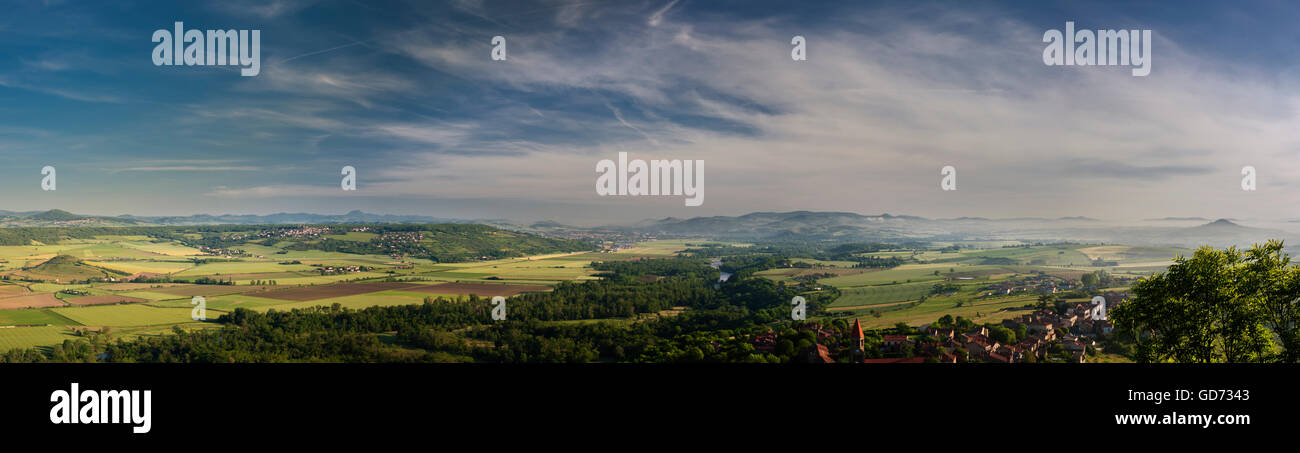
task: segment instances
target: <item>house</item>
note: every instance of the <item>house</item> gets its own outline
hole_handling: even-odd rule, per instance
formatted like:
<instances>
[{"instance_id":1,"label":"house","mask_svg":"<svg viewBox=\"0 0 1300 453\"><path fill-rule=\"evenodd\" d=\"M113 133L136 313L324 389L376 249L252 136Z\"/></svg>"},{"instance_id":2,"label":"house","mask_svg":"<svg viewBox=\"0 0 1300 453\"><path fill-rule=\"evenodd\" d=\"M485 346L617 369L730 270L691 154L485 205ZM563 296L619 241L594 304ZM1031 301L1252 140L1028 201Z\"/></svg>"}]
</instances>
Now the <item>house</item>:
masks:
<instances>
[{"instance_id":1,"label":"house","mask_svg":"<svg viewBox=\"0 0 1300 453\"><path fill-rule=\"evenodd\" d=\"M962 348L966 349L971 356L977 358L983 358L1000 346L996 340L993 340L984 335L976 334L974 335L968 334L963 336L964 343Z\"/></svg>"},{"instance_id":2,"label":"house","mask_svg":"<svg viewBox=\"0 0 1300 453\"><path fill-rule=\"evenodd\" d=\"M803 350L800 354L800 361L804 363L835 363L835 360L830 356L828 348L824 345L819 344L815 344Z\"/></svg>"},{"instance_id":3,"label":"house","mask_svg":"<svg viewBox=\"0 0 1300 453\"><path fill-rule=\"evenodd\" d=\"M912 344L911 340L905 335L887 335L889 334L883 336L882 341L882 347L896 352L901 350L904 344Z\"/></svg>"},{"instance_id":4,"label":"house","mask_svg":"<svg viewBox=\"0 0 1300 453\"><path fill-rule=\"evenodd\" d=\"M867 359L861 361L858 363L925 363L925 357L908 357L906 358L889 358Z\"/></svg>"}]
</instances>

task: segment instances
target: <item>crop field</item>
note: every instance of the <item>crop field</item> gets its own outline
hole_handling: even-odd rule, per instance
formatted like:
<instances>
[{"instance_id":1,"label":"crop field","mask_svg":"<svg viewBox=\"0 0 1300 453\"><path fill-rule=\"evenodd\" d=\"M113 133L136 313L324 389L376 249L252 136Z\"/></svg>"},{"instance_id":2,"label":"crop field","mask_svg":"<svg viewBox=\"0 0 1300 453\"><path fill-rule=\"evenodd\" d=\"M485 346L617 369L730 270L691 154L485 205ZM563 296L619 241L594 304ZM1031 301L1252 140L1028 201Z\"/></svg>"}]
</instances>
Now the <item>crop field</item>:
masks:
<instances>
[{"instance_id":1,"label":"crop field","mask_svg":"<svg viewBox=\"0 0 1300 453\"><path fill-rule=\"evenodd\" d=\"M911 256L914 262L889 269L850 273L842 267L804 270L776 269L759 272L758 276L791 284L795 275L838 274L816 281L837 287L842 295L828 306L831 316L849 315L861 320L865 327L886 327L901 322L916 326L929 324L945 314L961 316L981 322L995 322L1018 315L1037 300L1037 291L1022 291L1007 295L993 296L984 288L1040 275L1072 281L1078 281L1084 274L1104 270L1118 276L1142 276L1165 269L1173 256L1186 250L1152 247L1065 245L972 249L944 253L929 251L915 255L908 253L899 256ZM935 284L956 284L956 290L934 295ZM1110 262L1108 266L1093 266L1097 258ZM871 256L886 256L874 252Z\"/></svg>"},{"instance_id":2,"label":"crop field","mask_svg":"<svg viewBox=\"0 0 1300 453\"><path fill-rule=\"evenodd\" d=\"M100 267L124 272L128 274L145 273L150 273L169 274L189 269L194 266L193 263L181 261L132 260L122 260L118 261L84 261L87 263Z\"/></svg>"},{"instance_id":3,"label":"crop field","mask_svg":"<svg viewBox=\"0 0 1300 453\"><path fill-rule=\"evenodd\" d=\"M199 265L174 274L179 277L194 276L223 276L227 274L276 273L290 271L310 271L314 269L310 266L305 264L283 264L273 261L233 261L229 262L216 262Z\"/></svg>"},{"instance_id":4,"label":"crop field","mask_svg":"<svg viewBox=\"0 0 1300 453\"><path fill-rule=\"evenodd\" d=\"M874 270L863 273L824 279L825 283L839 287L861 286L883 284L903 283L925 281L937 281L943 279L942 274L955 267L942 264L908 264L891 269L881 270ZM937 270L941 275L934 275ZM967 266L973 268L979 266Z\"/></svg>"},{"instance_id":5,"label":"crop field","mask_svg":"<svg viewBox=\"0 0 1300 453\"><path fill-rule=\"evenodd\" d=\"M489 284L482 283L444 283L440 284L405 288L401 291L451 295L476 295L484 297L492 297L499 296L508 297L527 292L540 292L550 290L549 286L534 285Z\"/></svg>"},{"instance_id":6,"label":"crop field","mask_svg":"<svg viewBox=\"0 0 1300 453\"><path fill-rule=\"evenodd\" d=\"M16 296L23 295L30 291L26 288L21 286L15 285L0 285L0 298L3 298Z\"/></svg>"},{"instance_id":7,"label":"crop field","mask_svg":"<svg viewBox=\"0 0 1300 453\"><path fill-rule=\"evenodd\" d=\"M122 305L105 305L80 307L58 308L50 309L55 313L86 326L144 326L192 322L190 308L163 308L137 304L126 304Z\"/></svg>"},{"instance_id":8,"label":"crop field","mask_svg":"<svg viewBox=\"0 0 1300 453\"><path fill-rule=\"evenodd\" d=\"M45 309L30 309L26 310L0 310L0 326L37 325L43 325L47 324L56 325L62 325L71 323L72 321L55 314Z\"/></svg>"},{"instance_id":9,"label":"crop field","mask_svg":"<svg viewBox=\"0 0 1300 453\"><path fill-rule=\"evenodd\" d=\"M242 294L228 294L204 299L209 310L218 310L233 311L235 307L250 308L275 305L282 305L293 302L284 300L264 298ZM193 308L190 298L150 302L145 305L163 308Z\"/></svg>"},{"instance_id":10,"label":"crop field","mask_svg":"<svg viewBox=\"0 0 1300 453\"><path fill-rule=\"evenodd\" d=\"M863 308L847 310L860 320L865 328L876 328L892 326L900 321L914 326L927 325L945 315L960 316L981 323L995 323L1027 312L1025 305L1034 303L1036 296L1025 295L977 300L970 300L964 297L936 297L909 305L906 309L892 310L877 310L881 316L877 317L871 309Z\"/></svg>"},{"instance_id":11,"label":"crop field","mask_svg":"<svg viewBox=\"0 0 1300 453\"><path fill-rule=\"evenodd\" d=\"M374 306L385 306L406 305L423 303L424 294L413 294L394 291L384 291L380 292L307 301L269 305L252 306L248 308L260 311L272 310L283 311L320 306L331 306L336 303L345 308L359 309ZM426 296L438 296L433 293Z\"/></svg>"},{"instance_id":12,"label":"crop field","mask_svg":"<svg viewBox=\"0 0 1300 453\"><path fill-rule=\"evenodd\" d=\"M145 240L123 240L121 241L115 241L114 244L165 256L177 256L179 257L197 255L202 252L194 248L185 246L170 242L153 242Z\"/></svg>"},{"instance_id":13,"label":"crop field","mask_svg":"<svg viewBox=\"0 0 1300 453\"><path fill-rule=\"evenodd\" d=\"M0 246L0 271L15 280L0 285L0 326L40 326L0 328L0 352L11 347L49 346L76 337L70 327L97 329L110 326L113 339L170 334L172 326L187 329L216 328L218 323L191 321L191 297L204 295L210 320L240 307L261 311L339 305L349 308L423 303L426 297L458 298L473 294L481 298L547 291L560 282L595 279L591 261L661 258L708 241L700 239L648 241L610 253L578 252L538 254L520 258L479 259L435 263L427 259L382 255L287 249L296 242L271 240L239 245L245 253L232 260L173 242L159 241L142 236L97 236L92 239L70 239L56 243L22 246ZM772 269L756 275L797 285L796 276L834 274L818 281L840 289L842 296L831 304L831 315L851 314L870 326L888 326L900 321L922 326L947 313L989 323L1018 313L1036 295L984 296L980 288L1039 273L1073 279L1099 269L1134 273L1163 268L1157 264L1170 249L1069 245L976 250L873 253L869 256L898 256L910 262L892 269L853 269L854 261L795 260L821 267ZM322 237L361 243L377 238L373 233L351 231ZM324 275L314 266L365 266L367 270ZM200 277L234 281L233 285L180 283ZM939 282L959 285L955 294L930 294ZM1093 256L1118 263L1105 268L1091 266ZM131 283L130 275L147 274L154 283ZM44 281L16 281L25 276L45 276Z\"/></svg>"},{"instance_id":14,"label":"crop field","mask_svg":"<svg viewBox=\"0 0 1300 453\"><path fill-rule=\"evenodd\" d=\"M243 293L269 290L277 287L271 286L249 286L227 285L188 285L153 289L148 292L150 292L187 298L195 296L202 296L207 297L228 294Z\"/></svg>"},{"instance_id":15,"label":"crop field","mask_svg":"<svg viewBox=\"0 0 1300 453\"><path fill-rule=\"evenodd\" d=\"M40 308L49 307L61 307L66 305L64 303L49 293L39 294L11 297L0 299L0 309Z\"/></svg>"},{"instance_id":16,"label":"crop field","mask_svg":"<svg viewBox=\"0 0 1300 453\"><path fill-rule=\"evenodd\" d=\"M831 307L850 306L863 306L917 300L931 292L934 283L926 282L919 283L843 288L841 297L832 303Z\"/></svg>"},{"instance_id":17,"label":"crop field","mask_svg":"<svg viewBox=\"0 0 1300 453\"><path fill-rule=\"evenodd\" d=\"M136 298L122 295L98 295L94 296L88 296L64 299L67 304L74 306L101 305L110 304L148 302L149 300L140 298Z\"/></svg>"},{"instance_id":18,"label":"crop field","mask_svg":"<svg viewBox=\"0 0 1300 453\"><path fill-rule=\"evenodd\" d=\"M0 328L0 350L23 349L60 344L67 340L74 340L79 338L67 328L62 326L38 326L36 327L22 327Z\"/></svg>"},{"instance_id":19,"label":"crop field","mask_svg":"<svg viewBox=\"0 0 1300 453\"><path fill-rule=\"evenodd\" d=\"M429 259L368 253L349 253L292 247L304 242L294 239L248 242L237 246L238 252L221 251L209 253L183 243L140 235L98 235L91 238L71 238L20 245L0 246L0 273L20 282L0 284L0 326L41 326L0 328L0 352L13 347L49 346L76 337L66 325L95 329L110 327L112 338L170 334L172 326L187 329L215 327L216 323L198 323L190 319L192 296L205 296L209 319L238 308L283 310L337 304L351 308L422 303L426 297L458 298L473 294L486 298L547 290L561 281L593 279L588 252L548 253L489 260L470 259L436 264ZM325 238L367 244L381 236L373 232L345 231L305 241L315 243ZM439 241L458 239L454 236L427 234L421 243L453 250L470 250L474 244L447 246ZM664 257L683 247L681 241L646 245L645 251ZM192 284L199 277L230 281L232 285ZM197 241L205 235L184 232L175 236ZM323 267L365 267L324 273ZM498 233L494 236L513 237L514 233ZM137 276L152 280L132 282ZM624 254L628 259L646 255Z\"/></svg>"},{"instance_id":20,"label":"crop field","mask_svg":"<svg viewBox=\"0 0 1300 453\"><path fill-rule=\"evenodd\" d=\"M309 301L370 293L391 290L407 290L425 285L395 282L381 282L379 283L343 283L276 290L259 293L257 297L294 301Z\"/></svg>"}]
</instances>

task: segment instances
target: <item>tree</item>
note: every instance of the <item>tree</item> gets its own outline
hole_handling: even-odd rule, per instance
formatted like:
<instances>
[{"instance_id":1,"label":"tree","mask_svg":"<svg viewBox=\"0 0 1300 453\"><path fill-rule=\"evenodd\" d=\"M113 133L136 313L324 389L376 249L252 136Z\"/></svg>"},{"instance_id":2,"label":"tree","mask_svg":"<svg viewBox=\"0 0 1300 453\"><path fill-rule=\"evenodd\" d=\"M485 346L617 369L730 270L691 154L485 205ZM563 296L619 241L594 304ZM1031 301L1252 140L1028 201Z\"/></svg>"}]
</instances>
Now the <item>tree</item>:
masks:
<instances>
[{"instance_id":1,"label":"tree","mask_svg":"<svg viewBox=\"0 0 1300 453\"><path fill-rule=\"evenodd\" d=\"M1270 301L1284 300L1287 294L1285 274L1288 260L1281 252L1282 242L1271 241L1244 252L1234 247L1223 249L1204 247L1197 249L1190 258L1179 256L1167 271L1139 281L1133 288L1134 299L1112 310L1112 316L1117 326L1133 335L1136 340L1135 351L1136 359L1143 362L1169 361L1205 363L1216 362L1266 362L1274 352L1273 336L1268 327Z\"/></svg>"},{"instance_id":2,"label":"tree","mask_svg":"<svg viewBox=\"0 0 1300 453\"><path fill-rule=\"evenodd\" d=\"M964 362L968 360L969 356L969 352L965 349L961 347L958 347L953 349L952 353L957 356L960 361Z\"/></svg>"},{"instance_id":3,"label":"tree","mask_svg":"<svg viewBox=\"0 0 1300 453\"><path fill-rule=\"evenodd\" d=\"M939 318L938 323L939 327L944 328L951 328L954 324L954 318L949 314L945 314L943 317Z\"/></svg>"},{"instance_id":4,"label":"tree","mask_svg":"<svg viewBox=\"0 0 1300 453\"><path fill-rule=\"evenodd\" d=\"M1017 340L1015 332L1005 327L998 325L988 326L989 332L989 337L997 341L1002 344L1014 344Z\"/></svg>"},{"instance_id":5,"label":"tree","mask_svg":"<svg viewBox=\"0 0 1300 453\"><path fill-rule=\"evenodd\" d=\"M793 355L794 350L794 346L793 342L788 339L781 339L776 345L774 349L774 354L779 356L786 357Z\"/></svg>"},{"instance_id":6,"label":"tree","mask_svg":"<svg viewBox=\"0 0 1300 453\"><path fill-rule=\"evenodd\" d=\"M1300 267L1290 266L1289 256L1281 252L1282 242L1271 241L1265 245L1251 249L1246 253L1252 258L1248 273L1255 278L1247 283L1252 291L1257 291L1260 295L1260 308L1265 325L1275 334L1282 347L1278 360L1287 363L1297 363L1300 359Z\"/></svg>"},{"instance_id":7,"label":"tree","mask_svg":"<svg viewBox=\"0 0 1300 453\"><path fill-rule=\"evenodd\" d=\"M1098 283L1098 279L1096 274L1092 273L1088 273L1081 276L1081 282L1083 287L1091 289L1095 287Z\"/></svg>"},{"instance_id":8,"label":"tree","mask_svg":"<svg viewBox=\"0 0 1300 453\"><path fill-rule=\"evenodd\" d=\"M1056 300L1055 296L1051 294L1043 294L1038 297L1038 301L1037 308L1041 310L1046 310L1049 306L1054 304Z\"/></svg>"}]
</instances>

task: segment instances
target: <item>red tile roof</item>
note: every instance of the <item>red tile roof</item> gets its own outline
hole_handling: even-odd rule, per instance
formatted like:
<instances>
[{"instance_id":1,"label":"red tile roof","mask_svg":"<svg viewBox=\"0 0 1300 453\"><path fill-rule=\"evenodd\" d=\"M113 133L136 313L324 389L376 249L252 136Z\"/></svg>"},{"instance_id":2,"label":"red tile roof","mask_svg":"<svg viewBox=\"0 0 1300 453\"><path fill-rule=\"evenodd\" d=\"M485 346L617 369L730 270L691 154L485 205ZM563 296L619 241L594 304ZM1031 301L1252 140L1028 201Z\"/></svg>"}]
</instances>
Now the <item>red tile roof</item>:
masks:
<instances>
[{"instance_id":1,"label":"red tile roof","mask_svg":"<svg viewBox=\"0 0 1300 453\"><path fill-rule=\"evenodd\" d=\"M889 358L867 359L863 359L860 363L924 363L925 359L924 357L910 357L906 358Z\"/></svg>"}]
</instances>

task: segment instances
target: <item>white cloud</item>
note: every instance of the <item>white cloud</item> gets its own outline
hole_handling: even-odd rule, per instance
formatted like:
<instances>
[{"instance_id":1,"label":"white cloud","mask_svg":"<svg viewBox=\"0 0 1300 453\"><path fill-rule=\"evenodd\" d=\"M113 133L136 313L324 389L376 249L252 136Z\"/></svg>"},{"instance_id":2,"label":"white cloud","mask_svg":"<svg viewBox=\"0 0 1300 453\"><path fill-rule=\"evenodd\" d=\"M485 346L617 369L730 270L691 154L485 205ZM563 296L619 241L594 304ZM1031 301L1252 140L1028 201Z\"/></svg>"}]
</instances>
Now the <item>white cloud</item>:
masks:
<instances>
[{"instance_id":1,"label":"white cloud","mask_svg":"<svg viewBox=\"0 0 1300 453\"><path fill-rule=\"evenodd\" d=\"M1198 211L1207 216L1269 216L1294 203L1281 181L1300 180L1300 167L1292 158L1300 148L1300 97L1270 81L1276 74L1222 68L1156 33L1152 76L1132 78L1126 68L1046 67L1041 62L1041 28L992 14L966 11L932 14L925 23L882 20L878 11L839 18L842 26L800 30L808 40L808 62L789 59L791 26L774 20L712 20L707 27L662 19L674 1L651 16L646 29L615 20L582 22L609 35L595 46L551 30L511 34L509 62L491 62L485 43L448 40L443 35L410 33L385 45L438 71L543 97L572 92L600 93L581 107L606 107L615 118L593 119L582 108L546 110L519 107L530 114L448 124L380 122L353 133L394 137L413 143L399 164L378 171L362 192L399 196L560 200L603 207L602 215L638 218L663 213L694 215L789 209L842 210L928 215L1149 217ZM594 195L594 163L621 151L650 158L705 159L710 196L702 209L643 204L634 199L601 199ZM512 125L568 127L610 138L604 142L559 146L533 136L481 138ZM1245 196L1235 189L1241 165L1262 168L1260 191ZM959 192L938 191L938 170L946 164L959 168ZM606 96L625 97L643 113L634 124ZM445 147L501 151L452 156L441 153ZM745 129L738 133L699 119L709 118ZM344 79L337 89L367 92ZM315 192L283 190L277 196ZM979 33L954 33L975 25ZM619 127L636 132L619 137Z\"/></svg>"}]
</instances>

